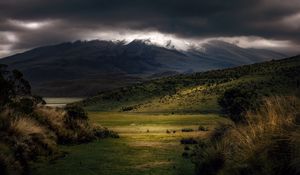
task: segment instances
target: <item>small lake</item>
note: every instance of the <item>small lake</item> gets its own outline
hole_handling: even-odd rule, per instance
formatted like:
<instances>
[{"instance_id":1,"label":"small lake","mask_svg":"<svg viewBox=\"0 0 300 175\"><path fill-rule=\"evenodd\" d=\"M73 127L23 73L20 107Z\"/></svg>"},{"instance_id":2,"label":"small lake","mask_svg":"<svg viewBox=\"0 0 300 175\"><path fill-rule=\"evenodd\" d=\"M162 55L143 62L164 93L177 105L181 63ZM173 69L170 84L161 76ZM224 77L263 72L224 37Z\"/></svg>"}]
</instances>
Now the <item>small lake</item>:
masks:
<instances>
[{"instance_id":1,"label":"small lake","mask_svg":"<svg viewBox=\"0 0 300 175\"><path fill-rule=\"evenodd\" d=\"M45 100L46 104L46 106L57 107L63 107L67 104L70 103L77 102L84 99L85 98L75 97L44 97L46 98L42 98Z\"/></svg>"}]
</instances>

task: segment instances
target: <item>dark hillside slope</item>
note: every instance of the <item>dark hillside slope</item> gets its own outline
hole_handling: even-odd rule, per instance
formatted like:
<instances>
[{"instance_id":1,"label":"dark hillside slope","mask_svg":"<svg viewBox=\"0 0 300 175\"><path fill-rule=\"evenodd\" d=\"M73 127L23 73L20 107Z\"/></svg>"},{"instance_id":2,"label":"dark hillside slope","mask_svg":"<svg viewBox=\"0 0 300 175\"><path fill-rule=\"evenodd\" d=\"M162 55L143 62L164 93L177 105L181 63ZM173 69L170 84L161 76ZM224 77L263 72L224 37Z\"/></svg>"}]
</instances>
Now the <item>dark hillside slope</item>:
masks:
<instances>
[{"instance_id":1,"label":"dark hillside slope","mask_svg":"<svg viewBox=\"0 0 300 175\"><path fill-rule=\"evenodd\" d=\"M227 89L235 87L239 87L245 89L252 89L258 92L262 96L267 96L273 94L291 94L300 89L300 56L296 56L289 58L280 60L276 60L233 68L196 73L189 75L180 75L158 79L110 91L101 92L96 96L85 100L79 103L90 110L109 110L122 111L149 112L218 112L219 108L217 102L217 98Z\"/></svg>"}]
</instances>

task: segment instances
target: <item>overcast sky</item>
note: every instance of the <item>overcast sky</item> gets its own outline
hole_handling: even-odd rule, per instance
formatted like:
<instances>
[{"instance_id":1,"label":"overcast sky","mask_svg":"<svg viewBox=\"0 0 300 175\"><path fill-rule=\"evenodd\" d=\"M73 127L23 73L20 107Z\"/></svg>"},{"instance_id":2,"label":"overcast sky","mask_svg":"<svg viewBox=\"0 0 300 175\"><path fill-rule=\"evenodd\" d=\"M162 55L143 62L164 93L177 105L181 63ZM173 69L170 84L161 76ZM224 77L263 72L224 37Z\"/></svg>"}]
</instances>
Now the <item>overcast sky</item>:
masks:
<instances>
[{"instance_id":1,"label":"overcast sky","mask_svg":"<svg viewBox=\"0 0 300 175\"><path fill-rule=\"evenodd\" d=\"M158 43L163 43L171 40L178 49L184 48L184 44L193 44L202 43L209 40L216 39L223 40L244 47L266 48L288 53L293 54L300 53L300 0L0 0L0 57L2 57L32 48L40 46L68 41L98 39L113 40L150 39Z\"/></svg>"}]
</instances>

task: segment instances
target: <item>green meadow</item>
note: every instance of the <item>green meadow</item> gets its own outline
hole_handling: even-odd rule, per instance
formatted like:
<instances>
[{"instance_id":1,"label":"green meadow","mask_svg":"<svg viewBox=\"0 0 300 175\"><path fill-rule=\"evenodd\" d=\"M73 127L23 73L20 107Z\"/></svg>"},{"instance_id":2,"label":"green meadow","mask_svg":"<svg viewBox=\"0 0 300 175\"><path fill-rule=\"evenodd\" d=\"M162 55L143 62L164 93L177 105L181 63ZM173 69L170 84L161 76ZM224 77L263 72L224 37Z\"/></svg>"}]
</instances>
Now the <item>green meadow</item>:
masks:
<instances>
[{"instance_id":1,"label":"green meadow","mask_svg":"<svg viewBox=\"0 0 300 175\"><path fill-rule=\"evenodd\" d=\"M109 138L96 141L91 143L76 145L61 146L61 150L67 152L65 157L52 161L41 160L33 166L33 174L53 175L57 174L72 175L82 174L91 175L97 174L106 175L116 174L121 175L138 175L145 174L166 175L179 174L190 175L194 174L194 166L191 160L182 156L185 146L180 143L181 138L198 138L205 137L210 131L197 131L200 125L206 127L210 130L219 122L226 122L226 120L214 114L198 115L147 114L146 113L89 112L89 118L91 123L97 123L116 131L120 134L120 138L116 139ZM193 132L182 132L182 128L190 128L194 130ZM193 144L186 147L192 148ZM191 153L189 150L185 152Z\"/></svg>"}]
</instances>

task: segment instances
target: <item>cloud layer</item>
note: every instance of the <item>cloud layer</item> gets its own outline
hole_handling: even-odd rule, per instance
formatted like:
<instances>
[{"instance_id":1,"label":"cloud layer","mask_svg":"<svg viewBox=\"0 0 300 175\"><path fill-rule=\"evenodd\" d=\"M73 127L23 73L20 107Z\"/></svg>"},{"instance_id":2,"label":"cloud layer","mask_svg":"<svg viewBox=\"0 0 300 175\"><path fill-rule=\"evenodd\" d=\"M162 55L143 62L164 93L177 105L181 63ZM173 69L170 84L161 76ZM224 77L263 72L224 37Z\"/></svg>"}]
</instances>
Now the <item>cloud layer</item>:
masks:
<instances>
[{"instance_id":1,"label":"cloud layer","mask_svg":"<svg viewBox=\"0 0 300 175\"><path fill-rule=\"evenodd\" d=\"M300 43L300 0L225 0L150 0L84 0L46 0L42 1L38 0L9 0L11 1L0 1L0 57L22 50L49 44L80 39L122 39L131 38L135 36L148 36L154 33L159 33L157 40L162 36L167 39L179 40L196 43L211 39L219 39L235 43L241 46L250 47L254 46L259 47L268 47L283 50L287 52L294 53L298 51Z\"/></svg>"}]
</instances>

